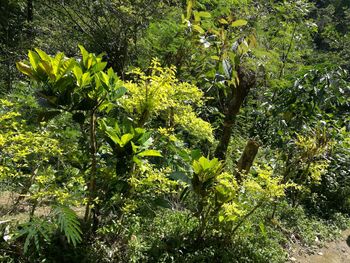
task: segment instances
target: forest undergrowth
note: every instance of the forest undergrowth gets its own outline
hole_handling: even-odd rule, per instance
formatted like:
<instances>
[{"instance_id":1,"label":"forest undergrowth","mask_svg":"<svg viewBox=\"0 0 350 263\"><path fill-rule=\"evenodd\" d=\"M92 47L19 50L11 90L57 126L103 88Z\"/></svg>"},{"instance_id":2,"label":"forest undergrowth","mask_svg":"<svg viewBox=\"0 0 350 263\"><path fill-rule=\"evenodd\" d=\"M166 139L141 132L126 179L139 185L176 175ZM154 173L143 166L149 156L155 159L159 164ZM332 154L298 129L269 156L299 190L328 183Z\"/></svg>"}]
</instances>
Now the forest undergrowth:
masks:
<instances>
[{"instance_id":1,"label":"forest undergrowth","mask_svg":"<svg viewBox=\"0 0 350 263\"><path fill-rule=\"evenodd\" d=\"M313 252L325 243L340 237L342 231L350 227L350 112L349 46L350 4L344 0L335 1L303 0L294 1L226 0L125 1L89 0L63 1L0 1L0 262L285 262L294 259L293 248L297 246Z\"/></svg>"}]
</instances>

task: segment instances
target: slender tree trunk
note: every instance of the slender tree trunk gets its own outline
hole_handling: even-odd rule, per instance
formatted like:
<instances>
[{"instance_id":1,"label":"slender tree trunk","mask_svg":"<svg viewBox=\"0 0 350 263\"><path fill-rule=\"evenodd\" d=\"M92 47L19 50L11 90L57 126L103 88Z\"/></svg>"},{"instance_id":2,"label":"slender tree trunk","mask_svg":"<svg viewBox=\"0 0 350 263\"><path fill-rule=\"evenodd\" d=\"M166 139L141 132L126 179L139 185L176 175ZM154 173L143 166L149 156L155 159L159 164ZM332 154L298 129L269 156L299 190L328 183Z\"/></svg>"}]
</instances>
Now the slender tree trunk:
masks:
<instances>
[{"instance_id":1,"label":"slender tree trunk","mask_svg":"<svg viewBox=\"0 0 350 263\"><path fill-rule=\"evenodd\" d=\"M39 203L37 199L35 201L34 199L32 206L30 210L29 217L29 218L30 223L33 219L35 213L36 207L37 209L38 203Z\"/></svg>"},{"instance_id":2,"label":"slender tree trunk","mask_svg":"<svg viewBox=\"0 0 350 263\"><path fill-rule=\"evenodd\" d=\"M97 165L96 154L97 150L96 129L96 115L95 110L92 110L90 118L90 143L91 165L91 171L89 180L88 185L88 201L86 207L84 220L86 221L84 222L88 222L91 220L92 212L91 206L96 195L96 179Z\"/></svg>"},{"instance_id":3,"label":"slender tree trunk","mask_svg":"<svg viewBox=\"0 0 350 263\"><path fill-rule=\"evenodd\" d=\"M237 169L235 173L235 177L239 185L242 181L242 173L243 173L247 174L249 171L251 167L258 152L259 146L259 145L256 141L252 140L248 140L248 141L242 154L237 164Z\"/></svg>"},{"instance_id":4,"label":"slender tree trunk","mask_svg":"<svg viewBox=\"0 0 350 263\"><path fill-rule=\"evenodd\" d=\"M249 90L255 86L256 80L254 73L251 71L244 70L243 68L239 67L237 71L238 72L239 84L236 86L232 85L230 86L231 90L231 95L228 99L227 108L225 114L224 122L222 126L222 132L219 143L215 151L214 156L221 160L226 160L226 154L230 140L232 132L232 130L236 117L239 112L242 105L247 96L248 96Z\"/></svg>"},{"instance_id":5,"label":"slender tree trunk","mask_svg":"<svg viewBox=\"0 0 350 263\"><path fill-rule=\"evenodd\" d=\"M7 67L7 91L10 92L12 87L12 79L11 64L12 60L8 58L7 59L6 63Z\"/></svg>"}]
</instances>

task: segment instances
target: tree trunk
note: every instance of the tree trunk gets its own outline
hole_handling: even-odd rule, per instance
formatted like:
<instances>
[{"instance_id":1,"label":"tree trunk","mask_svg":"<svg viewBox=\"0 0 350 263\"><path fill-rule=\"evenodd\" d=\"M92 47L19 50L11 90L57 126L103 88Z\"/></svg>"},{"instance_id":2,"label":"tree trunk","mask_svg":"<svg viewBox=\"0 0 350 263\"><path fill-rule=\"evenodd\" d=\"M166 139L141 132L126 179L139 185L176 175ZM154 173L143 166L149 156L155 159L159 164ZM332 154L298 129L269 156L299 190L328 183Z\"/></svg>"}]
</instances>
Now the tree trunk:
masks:
<instances>
[{"instance_id":1,"label":"tree trunk","mask_svg":"<svg viewBox=\"0 0 350 263\"><path fill-rule=\"evenodd\" d=\"M252 71L244 70L243 68L239 67L237 71L238 74L239 82L237 86L232 85L230 86L231 90L231 95L228 99L227 107L225 111L225 115L224 122L222 126L222 132L219 143L215 151L214 156L221 160L226 160L226 155L227 149L229 144L232 132L232 128L235 121L237 115L241 107L249 92L249 90L255 86L256 80L254 73Z\"/></svg>"},{"instance_id":2,"label":"tree trunk","mask_svg":"<svg viewBox=\"0 0 350 263\"><path fill-rule=\"evenodd\" d=\"M7 91L10 92L12 88L12 76L11 63L13 61L9 58L5 58L7 59L6 63L7 67L7 81L6 79L7 85Z\"/></svg>"},{"instance_id":3,"label":"tree trunk","mask_svg":"<svg viewBox=\"0 0 350 263\"><path fill-rule=\"evenodd\" d=\"M258 152L259 146L257 142L253 140L249 140L246 145L244 150L237 164L237 169L235 173L235 177L239 185L242 181L242 173L243 173L247 174L249 171L251 167Z\"/></svg>"},{"instance_id":4,"label":"tree trunk","mask_svg":"<svg viewBox=\"0 0 350 263\"><path fill-rule=\"evenodd\" d=\"M96 115L95 110L92 110L90 118L90 142L91 164L91 171L89 180L88 185L88 199L85 212L85 216L84 218L85 222L89 222L91 219L92 214L91 207L96 194L96 179L97 165L96 154L97 150L96 129Z\"/></svg>"}]
</instances>

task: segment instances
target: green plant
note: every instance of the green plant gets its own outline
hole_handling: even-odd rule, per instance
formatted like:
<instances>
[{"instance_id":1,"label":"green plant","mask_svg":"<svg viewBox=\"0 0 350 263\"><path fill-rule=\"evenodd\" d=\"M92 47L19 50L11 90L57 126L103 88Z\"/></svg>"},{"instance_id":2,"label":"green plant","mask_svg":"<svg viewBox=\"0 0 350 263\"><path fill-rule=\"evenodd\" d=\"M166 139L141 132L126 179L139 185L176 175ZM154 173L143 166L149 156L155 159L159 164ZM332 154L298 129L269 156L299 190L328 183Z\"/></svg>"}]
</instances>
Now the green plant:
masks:
<instances>
[{"instance_id":1,"label":"green plant","mask_svg":"<svg viewBox=\"0 0 350 263\"><path fill-rule=\"evenodd\" d=\"M40 218L35 218L33 217L31 221L25 223L20 225L19 228L18 232L16 233L15 238L17 239L23 236L25 237L24 247L23 249L25 255L28 251L33 252L30 248L31 245L34 245L36 251L40 253L43 249L43 243L46 244L51 240L50 234L51 236L53 232L52 224L51 224L45 220Z\"/></svg>"},{"instance_id":2,"label":"green plant","mask_svg":"<svg viewBox=\"0 0 350 263\"><path fill-rule=\"evenodd\" d=\"M53 214L54 212L55 217L57 217L57 223L59 227L60 231L64 233L67 239L68 243L70 243L74 246L75 246L82 241L82 231L80 227L80 222L79 222L76 214L73 210L68 207L64 206L56 206L54 209Z\"/></svg>"},{"instance_id":3,"label":"green plant","mask_svg":"<svg viewBox=\"0 0 350 263\"><path fill-rule=\"evenodd\" d=\"M136 80L125 83L125 87L128 89L128 93L121 101L122 106L133 118L138 127L142 127L159 117L165 122L165 127L172 128L179 126L194 136L201 140L213 141L212 128L210 124L197 116L194 108L203 104L203 92L198 88L190 83L182 82L176 78L176 71L175 67L161 67L159 60L153 59L149 70L151 74L147 75L138 68L132 70L131 73L135 76ZM151 126L160 127L159 122Z\"/></svg>"},{"instance_id":4,"label":"green plant","mask_svg":"<svg viewBox=\"0 0 350 263\"><path fill-rule=\"evenodd\" d=\"M63 53L59 53L53 58L41 50L29 51L28 55L29 61L18 62L17 67L21 72L27 75L37 83L38 87L38 95L51 107L55 108L54 115L50 110L48 113L51 117L61 113L62 110L74 113L72 118L79 123L83 125L86 115L89 115L89 135L90 139L87 151L90 155L91 163L90 176L87 178L88 198L86 206L85 221L89 222L94 215L95 211L90 210L96 197L97 156L96 155L98 150L96 134L97 114L100 106L108 99L113 101L123 96L126 91L124 87L122 87L118 77L111 68L106 72L103 71L108 63L102 61L103 54L96 56L95 54L87 52L84 47L79 46L83 58L79 61L72 58L66 58Z\"/></svg>"}]
</instances>

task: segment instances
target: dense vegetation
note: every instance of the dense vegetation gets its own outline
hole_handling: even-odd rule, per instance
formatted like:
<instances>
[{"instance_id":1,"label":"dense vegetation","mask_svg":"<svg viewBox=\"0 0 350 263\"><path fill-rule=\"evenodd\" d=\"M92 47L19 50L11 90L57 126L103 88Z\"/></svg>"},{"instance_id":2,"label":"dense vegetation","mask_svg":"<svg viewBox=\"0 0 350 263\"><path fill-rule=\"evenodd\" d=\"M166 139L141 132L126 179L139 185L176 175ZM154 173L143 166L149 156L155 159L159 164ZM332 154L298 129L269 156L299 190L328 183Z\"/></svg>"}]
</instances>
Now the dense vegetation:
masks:
<instances>
[{"instance_id":1,"label":"dense vegetation","mask_svg":"<svg viewBox=\"0 0 350 263\"><path fill-rule=\"evenodd\" d=\"M350 201L350 78L349 74L350 20L350 2L346 0L165 0L161 1L143 0L132 1L104 0L47 1L39 0L0 0L0 262L286 262L292 244L311 246L333 238L349 225Z\"/></svg>"}]
</instances>

